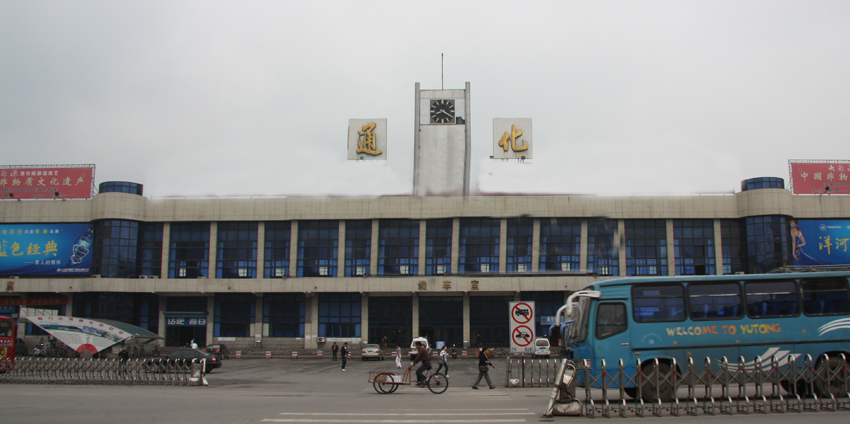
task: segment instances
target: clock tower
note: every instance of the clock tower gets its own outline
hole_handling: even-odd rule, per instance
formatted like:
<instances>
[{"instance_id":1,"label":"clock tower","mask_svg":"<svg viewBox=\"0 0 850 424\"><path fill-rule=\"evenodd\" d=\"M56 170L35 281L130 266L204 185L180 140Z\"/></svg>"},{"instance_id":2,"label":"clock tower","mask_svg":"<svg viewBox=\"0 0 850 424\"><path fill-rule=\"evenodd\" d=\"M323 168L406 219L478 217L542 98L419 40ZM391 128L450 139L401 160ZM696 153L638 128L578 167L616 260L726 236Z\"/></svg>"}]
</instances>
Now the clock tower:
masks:
<instances>
[{"instance_id":1,"label":"clock tower","mask_svg":"<svg viewBox=\"0 0 850 424\"><path fill-rule=\"evenodd\" d=\"M420 83L415 84L414 175L413 196L450 195L469 195L471 140L469 125L470 121L470 83L466 82L465 89L420 90Z\"/></svg>"}]
</instances>

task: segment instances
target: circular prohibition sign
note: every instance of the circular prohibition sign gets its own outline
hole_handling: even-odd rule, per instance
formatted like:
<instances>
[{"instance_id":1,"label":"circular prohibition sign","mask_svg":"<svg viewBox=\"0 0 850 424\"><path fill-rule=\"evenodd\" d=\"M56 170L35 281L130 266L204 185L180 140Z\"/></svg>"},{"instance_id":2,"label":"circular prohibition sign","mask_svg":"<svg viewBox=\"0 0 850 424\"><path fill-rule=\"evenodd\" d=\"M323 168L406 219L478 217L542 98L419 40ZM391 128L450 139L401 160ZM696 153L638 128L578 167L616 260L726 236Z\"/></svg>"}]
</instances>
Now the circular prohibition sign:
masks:
<instances>
[{"instance_id":1,"label":"circular prohibition sign","mask_svg":"<svg viewBox=\"0 0 850 424\"><path fill-rule=\"evenodd\" d=\"M519 324L526 324L530 322L533 318L533 314L531 306L525 303L518 303L513 306L511 313L511 319Z\"/></svg>"},{"instance_id":2,"label":"circular prohibition sign","mask_svg":"<svg viewBox=\"0 0 850 424\"><path fill-rule=\"evenodd\" d=\"M529 345L532 341L532 330L528 327L524 325L520 325L515 328L512 333L512 337L516 344L520 347L524 347Z\"/></svg>"}]
</instances>

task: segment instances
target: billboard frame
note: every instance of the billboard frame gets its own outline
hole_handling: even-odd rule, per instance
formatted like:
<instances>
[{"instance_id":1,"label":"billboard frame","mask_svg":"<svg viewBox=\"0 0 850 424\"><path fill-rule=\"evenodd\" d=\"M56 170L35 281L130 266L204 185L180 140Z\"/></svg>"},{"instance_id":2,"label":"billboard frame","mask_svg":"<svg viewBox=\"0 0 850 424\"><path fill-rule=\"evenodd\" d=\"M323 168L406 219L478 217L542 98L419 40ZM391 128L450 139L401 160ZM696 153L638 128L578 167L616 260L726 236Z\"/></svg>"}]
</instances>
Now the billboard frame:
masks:
<instances>
[{"instance_id":1,"label":"billboard frame","mask_svg":"<svg viewBox=\"0 0 850 424\"><path fill-rule=\"evenodd\" d=\"M89 188L89 195L83 199L91 199L95 193L95 178L96 164L55 164L53 165L0 165L0 171L11 169L55 169L57 168L62 169L91 168L91 184ZM73 199L78 199L81 197L63 197L60 195L56 195L61 191L56 191L53 196L46 198L21 197L7 196L0 195L0 200L21 200L26 199L31 200L64 199L62 200Z\"/></svg>"}]
</instances>

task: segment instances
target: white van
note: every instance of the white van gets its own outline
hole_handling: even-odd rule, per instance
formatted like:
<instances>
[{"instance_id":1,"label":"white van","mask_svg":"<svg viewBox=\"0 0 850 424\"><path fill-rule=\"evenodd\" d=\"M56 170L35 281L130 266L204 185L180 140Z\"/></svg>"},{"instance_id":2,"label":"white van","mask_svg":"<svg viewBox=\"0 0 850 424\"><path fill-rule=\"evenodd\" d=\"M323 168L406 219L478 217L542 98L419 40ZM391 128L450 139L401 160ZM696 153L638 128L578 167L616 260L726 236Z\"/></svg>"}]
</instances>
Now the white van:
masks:
<instances>
[{"instance_id":1,"label":"white van","mask_svg":"<svg viewBox=\"0 0 850 424\"><path fill-rule=\"evenodd\" d=\"M546 338L537 338L535 341L535 350L533 354L532 353L532 358L550 358L550 341Z\"/></svg>"},{"instance_id":2,"label":"white van","mask_svg":"<svg viewBox=\"0 0 850 424\"><path fill-rule=\"evenodd\" d=\"M429 352L428 353L430 356L430 347L427 339L423 337L417 337L412 340L410 347L409 358L411 361L415 360L416 355L418 354L418 350L416 346L416 342L421 342L422 346L426 348Z\"/></svg>"}]
</instances>

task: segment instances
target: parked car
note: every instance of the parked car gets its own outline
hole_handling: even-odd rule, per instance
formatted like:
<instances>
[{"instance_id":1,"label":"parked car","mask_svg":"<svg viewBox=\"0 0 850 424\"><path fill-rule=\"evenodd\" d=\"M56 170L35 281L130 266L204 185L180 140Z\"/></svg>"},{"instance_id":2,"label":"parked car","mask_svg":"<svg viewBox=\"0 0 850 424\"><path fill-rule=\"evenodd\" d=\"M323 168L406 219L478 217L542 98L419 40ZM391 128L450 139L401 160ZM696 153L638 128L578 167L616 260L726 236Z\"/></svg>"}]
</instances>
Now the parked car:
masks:
<instances>
[{"instance_id":1,"label":"parked car","mask_svg":"<svg viewBox=\"0 0 850 424\"><path fill-rule=\"evenodd\" d=\"M209 353L219 356L219 359L230 359L230 352L229 348L225 345L221 344L215 344L213 345L208 345L204 350Z\"/></svg>"},{"instance_id":2,"label":"parked car","mask_svg":"<svg viewBox=\"0 0 850 424\"><path fill-rule=\"evenodd\" d=\"M550 341L546 338L537 338L535 341L535 350L533 354L532 353L532 358L550 358Z\"/></svg>"},{"instance_id":3,"label":"parked car","mask_svg":"<svg viewBox=\"0 0 850 424\"><path fill-rule=\"evenodd\" d=\"M151 366L164 365L175 365L182 366L186 364L190 364L193 360L200 361L206 359L205 373L210 373L213 369L221 367L222 363L220 359L216 356L201 350L189 348L182 348L170 353L166 357L150 358L146 359L145 363Z\"/></svg>"},{"instance_id":4,"label":"parked car","mask_svg":"<svg viewBox=\"0 0 850 424\"><path fill-rule=\"evenodd\" d=\"M24 356L28 356L28 349L26 343L23 339L19 338L16 339L15 352L15 356L17 357Z\"/></svg>"},{"instance_id":5,"label":"parked car","mask_svg":"<svg viewBox=\"0 0 850 424\"><path fill-rule=\"evenodd\" d=\"M376 344L368 344L363 347L361 354L361 359L365 361L365 360L370 359L384 360L384 354L380 346Z\"/></svg>"},{"instance_id":6,"label":"parked car","mask_svg":"<svg viewBox=\"0 0 850 424\"><path fill-rule=\"evenodd\" d=\"M415 343L417 342L421 342L423 347L424 347L428 350L430 356L430 347L427 339L423 337L415 337L412 341L410 346L409 357L412 362L415 358L418 353Z\"/></svg>"}]
</instances>

